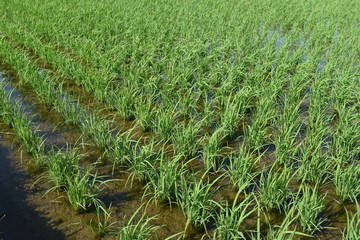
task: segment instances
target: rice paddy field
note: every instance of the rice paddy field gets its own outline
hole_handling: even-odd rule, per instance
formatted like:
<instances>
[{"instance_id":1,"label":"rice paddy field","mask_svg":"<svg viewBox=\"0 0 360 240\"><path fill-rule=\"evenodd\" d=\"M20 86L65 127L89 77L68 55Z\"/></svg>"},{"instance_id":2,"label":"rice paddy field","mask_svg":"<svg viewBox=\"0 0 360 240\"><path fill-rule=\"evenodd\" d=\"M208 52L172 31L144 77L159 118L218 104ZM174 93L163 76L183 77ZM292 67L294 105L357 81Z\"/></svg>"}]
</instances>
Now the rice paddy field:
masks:
<instances>
[{"instance_id":1,"label":"rice paddy field","mask_svg":"<svg viewBox=\"0 0 360 240\"><path fill-rule=\"evenodd\" d=\"M129 0L47 0L0 0L0 239L222 239L278 240L285 239L360 239L360 2L355 0L215 0Z\"/></svg>"}]
</instances>

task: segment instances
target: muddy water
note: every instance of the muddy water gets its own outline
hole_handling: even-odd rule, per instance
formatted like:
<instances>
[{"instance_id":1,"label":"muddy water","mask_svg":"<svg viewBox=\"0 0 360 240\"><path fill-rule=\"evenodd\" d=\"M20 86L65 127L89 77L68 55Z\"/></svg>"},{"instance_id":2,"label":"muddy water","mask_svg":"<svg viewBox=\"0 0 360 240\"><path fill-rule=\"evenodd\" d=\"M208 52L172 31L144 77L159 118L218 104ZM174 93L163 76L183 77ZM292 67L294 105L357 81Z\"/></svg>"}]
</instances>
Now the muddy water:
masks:
<instances>
[{"instance_id":1,"label":"muddy water","mask_svg":"<svg viewBox=\"0 0 360 240\"><path fill-rule=\"evenodd\" d=\"M26 199L30 198L28 185L29 177L26 171L25 171L18 166L21 160L15 150L17 146L9 146L8 139L8 133L2 131L8 129L0 122L0 207L0 214L1 218L0 223L0 239L14 239L65 239L64 235L61 231L55 230L50 226L48 224L49 219L40 215L36 210L34 205L30 204Z\"/></svg>"}]
</instances>

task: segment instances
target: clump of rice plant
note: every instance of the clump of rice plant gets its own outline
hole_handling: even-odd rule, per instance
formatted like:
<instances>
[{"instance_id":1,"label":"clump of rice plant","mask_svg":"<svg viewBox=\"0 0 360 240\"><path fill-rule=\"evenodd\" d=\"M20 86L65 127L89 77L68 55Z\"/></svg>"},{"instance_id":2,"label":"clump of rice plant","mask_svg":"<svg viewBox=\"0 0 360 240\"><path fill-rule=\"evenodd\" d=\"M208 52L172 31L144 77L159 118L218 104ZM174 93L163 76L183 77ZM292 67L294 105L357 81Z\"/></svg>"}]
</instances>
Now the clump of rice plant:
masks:
<instances>
[{"instance_id":1,"label":"clump of rice plant","mask_svg":"<svg viewBox=\"0 0 360 240\"><path fill-rule=\"evenodd\" d=\"M51 154L50 152L48 160L46 163L49 170L50 178L55 184L56 188L67 188L68 180L69 176L71 176L79 171L79 166L78 164L81 157L78 153L77 148L71 148L67 146L66 151L52 149Z\"/></svg>"},{"instance_id":2,"label":"clump of rice plant","mask_svg":"<svg viewBox=\"0 0 360 240\"><path fill-rule=\"evenodd\" d=\"M92 168L88 167L84 171L80 169L75 173L71 175L66 175L66 188L65 190L68 196L68 200L75 211L80 212L86 211L91 205L96 204L98 200L97 197L101 190L101 185L106 183L106 181L101 181L97 175L91 173Z\"/></svg>"},{"instance_id":3,"label":"clump of rice plant","mask_svg":"<svg viewBox=\"0 0 360 240\"><path fill-rule=\"evenodd\" d=\"M148 131L152 130L154 124L155 114L154 110L152 108L152 98L148 98L144 100L138 100L135 104L135 118L137 119L138 123L143 129L144 131Z\"/></svg>"},{"instance_id":4,"label":"clump of rice plant","mask_svg":"<svg viewBox=\"0 0 360 240\"><path fill-rule=\"evenodd\" d=\"M331 172L331 161L327 156L322 150L321 144L317 144L316 149L309 148L305 145L300 154L300 162L299 160L300 165L298 171L299 177L303 180L307 181L314 184L319 184L323 183L327 180L329 172Z\"/></svg>"},{"instance_id":5,"label":"clump of rice plant","mask_svg":"<svg viewBox=\"0 0 360 240\"><path fill-rule=\"evenodd\" d=\"M306 234L302 232L296 230L296 227L292 229L290 229L291 225L296 221L298 214L295 214L295 206L292 206L286 213L286 215L280 226L271 226L271 224L269 224L269 228L267 236L265 239L271 240L275 239L280 240L286 240L295 239L295 236L304 237L311 237L311 235Z\"/></svg>"},{"instance_id":6,"label":"clump of rice plant","mask_svg":"<svg viewBox=\"0 0 360 240\"><path fill-rule=\"evenodd\" d=\"M245 111L249 106L250 101L252 97L251 89L247 87L245 87L242 89L233 96L231 94L228 98L225 105L225 109L221 117L221 121L220 125L223 129L226 136L233 137L236 132L239 128L240 120L245 117Z\"/></svg>"},{"instance_id":7,"label":"clump of rice plant","mask_svg":"<svg viewBox=\"0 0 360 240\"><path fill-rule=\"evenodd\" d=\"M174 111L165 109L163 110L158 110L156 113L156 118L155 127L157 132L164 141L166 141L170 140L173 134L174 129L175 125L175 121L173 113L173 112Z\"/></svg>"},{"instance_id":8,"label":"clump of rice plant","mask_svg":"<svg viewBox=\"0 0 360 240\"><path fill-rule=\"evenodd\" d=\"M242 191L238 191L237 196L236 194L235 200L231 206L225 205L227 206L222 206L221 204L217 204L220 208L219 212L216 216L215 224L216 228L213 237L213 239L231 240L236 239L246 239L244 232L246 226L244 222L252 213L256 211L256 208L249 209L252 207L254 200L250 200L251 195L247 196L247 198L238 204L236 200L241 192Z\"/></svg>"},{"instance_id":9,"label":"clump of rice plant","mask_svg":"<svg viewBox=\"0 0 360 240\"><path fill-rule=\"evenodd\" d=\"M40 136L37 129L33 129L33 125L31 121L22 111L20 102L12 102L10 101L12 93L7 93L4 88L3 81L2 79L0 82L0 115L5 123L13 127L16 133L22 141L22 144L26 150L32 154L35 160L36 167L42 167L44 164L44 154L45 150L44 143L45 141L42 136Z\"/></svg>"},{"instance_id":10,"label":"clump of rice plant","mask_svg":"<svg viewBox=\"0 0 360 240\"><path fill-rule=\"evenodd\" d=\"M114 105L118 111L120 116L127 120L131 119L134 113L135 109L135 100L134 102L136 92L129 89L125 89L117 92L117 94L114 94L110 97L113 97L113 100L109 99L110 101L114 101Z\"/></svg>"},{"instance_id":11,"label":"clump of rice plant","mask_svg":"<svg viewBox=\"0 0 360 240\"><path fill-rule=\"evenodd\" d=\"M107 150L108 148L111 144L111 138L112 140L111 133L109 123L100 117L97 113L92 113L94 114L91 114L81 123L80 127L82 128L83 132L85 132L90 135L92 140L97 146L103 150Z\"/></svg>"},{"instance_id":12,"label":"clump of rice plant","mask_svg":"<svg viewBox=\"0 0 360 240\"><path fill-rule=\"evenodd\" d=\"M344 201L348 200L353 201L357 199L357 198L360 194L360 168L359 164L353 163L347 167L343 167L339 165L337 166L333 179L333 181L335 185L337 195Z\"/></svg>"},{"instance_id":13,"label":"clump of rice plant","mask_svg":"<svg viewBox=\"0 0 360 240\"><path fill-rule=\"evenodd\" d=\"M356 212L351 217L347 209L344 210L346 210L347 222L347 226L343 232L343 239L346 240L358 240L360 235L360 206L358 202L356 200Z\"/></svg>"},{"instance_id":14,"label":"clump of rice plant","mask_svg":"<svg viewBox=\"0 0 360 240\"><path fill-rule=\"evenodd\" d=\"M210 137L205 137L207 138L207 142L203 145L203 161L204 165L207 170L216 171L220 168L220 163L219 163L221 155L222 147L222 141L224 137L223 130L222 128L218 128Z\"/></svg>"},{"instance_id":15,"label":"clump of rice plant","mask_svg":"<svg viewBox=\"0 0 360 240\"><path fill-rule=\"evenodd\" d=\"M191 119L187 124L183 122L177 124L172 135L173 136L172 140L173 144L173 147L175 154L181 154L185 157L189 158L194 157L198 149L198 138L201 125L201 122L195 122L195 121Z\"/></svg>"},{"instance_id":16,"label":"clump of rice plant","mask_svg":"<svg viewBox=\"0 0 360 240\"><path fill-rule=\"evenodd\" d=\"M121 226L120 227L116 235L119 240L146 240L150 239L152 234L160 227L158 226L152 226L151 227L150 222L156 219L156 216L150 217L148 217L143 213L140 218L137 218L137 216L140 211L142 207L141 205L133 214L127 222Z\"/></svg>"},{"instance_id":17,"label":"clump of rice plant","mask_svg":"<svg viewBox=\"0 0 360 240\"><path fill-rule=\"evenodd\" d=\"M254 152L247 150L243 145L239 147L239 152L235 154L231 154L229 160L229 165L227 171L233 185L237 187L240 191L244 191L253 184L251 183L255 176L254 171L256 163L258 162L262 155L255 156Z\"/></svg>"},{"instance_id":18,"label":"clump of rice plant","mask_svg":"<svg viewBox=\"0 0 360 240\"><path fill-rule=\"evenodd\" d=\"M301 225L303 231L312 234L317 231L321 230L324 227L320 226L327 220L321 216L320 216L322 211L323 211L325 206L324 201L326 196L324 195L320 197L315 189L312 189L304 184L301 189L301 195L295 203L299 216L298 218Z\"/></svg>"},{"instance_id":19,"label":"clump of rice plant","mask_svg":"<svg viewBox=\"0 0 360 240\"><path fill-rule=\"evenodd\" d=\"M158 200L170 203L175 199L176 193L179 189L179 185L178 181L184 176L187 170L183 167L185 166L179 163L182 156L178 155L173 159L169 159L163 155L162 159L160 160L160 164L159 169L156 174L151 176L148 183L145 187L145 192L150 191L154 200Z\"/></svg>"},{"instance_id":20,"label":"clump of rice plant","mask_svg":"<svg viewBox=\"0 0 360 240\"><path fill-rule=\"evenodd\" d=\"M119 132L114 138L114 140L111 146L108 146L107 154L110 156L111 160L113 163L113 172L116 164L117 167L118 166L123 166L128 165L130 164L131 154L131 142L132 142L129 135L130 134L132 129L129 130L125 132Z\"/></svg>"},{"instance_id":21,"label":"clump of rice plant","mask_svg":"<svg viewBox=\"0 0 360 240\"><path fill-rule=\"evenodd\" d=\"M293 163L294 156L297 150L296 142L296 138L300 130L300 123L299 113L300 103L295 106L289 102L288 97L285 101L284 112L278 117L277 121L279 128L279 132L276 136L274 141L275 147L276 158L276 162L288 166L292 165Z\"/></svg>"},{"instance_id":22,"label":"clump of rice plant","mask_svg":"<svg viewBox=\"0 0 360 240\"><path fill-rule=\"evenodd\" d=\"M97 217L96 228L96 234L102 236L107 234L110 232L113 225L117 223L115 222L111 222L111 217L112 213L111 208L112 208L112 204L110 204L107 208L105 205L102 201L98 200L94 203Z\"/></svg>"},{"instance_id":23,"label":"clump of rice plant","mask_svg":"<svg viewBox=\"0 0 360 240\"><path fill-rule=\"evenodd\" d=\"M186 231L188 224L192 224L196 227L204 226L206 230L206 225L210 220L213 216L212 212L216 205L212 198L216 191L213 187L216 181L209 183L205 182L203 178L199 181L194 180L190 182L185 176L182 176L180 180L178 192L177 190L176 195L176 201L181 209L182 209L187 218L187 222L185 230Z\"/></svg>"},{"instance_id":24,"label":"clump of rice plant","mask_svg":"<svg viewBox=\"0 0 360 240\"><path fill-rule=\"evenodd\" d=\"M145 182L153 178L157 171L155 167L155 163L156 164L158 160L158 156L156 154L154 150L155 144L153 140L152 142L147 145L142 146L138 145L141 143L137 142L136 144L132 149L132 158L130 164L130 168L132 171L129 177L129 180L130 178L132 183L135 177L138 181Z\"/></svg>"},{"instance_id":25,"label":"clump of rice plant","mask_svg":"<svg viewBox=\"0 0 360 240\"><path fill-rule=\"evenodd\" d=\"M282 209L284 202L288 200L291 195L291 193L288 187L289 183L292 178L292 174L290 170L286 168L282 170L276 171L272 167L269 172L264 171L260 176L259 191L261 203L265 206L270 209Z\"/></svg>"}]
</instances>

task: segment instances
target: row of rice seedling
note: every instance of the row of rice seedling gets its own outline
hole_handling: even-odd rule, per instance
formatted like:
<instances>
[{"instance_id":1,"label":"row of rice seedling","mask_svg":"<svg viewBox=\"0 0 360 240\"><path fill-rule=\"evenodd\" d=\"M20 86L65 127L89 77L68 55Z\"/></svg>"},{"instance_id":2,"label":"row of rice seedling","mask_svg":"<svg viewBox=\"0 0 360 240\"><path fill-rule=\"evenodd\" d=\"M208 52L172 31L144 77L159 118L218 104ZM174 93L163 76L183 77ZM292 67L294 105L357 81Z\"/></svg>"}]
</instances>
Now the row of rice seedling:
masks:
<instances>
[{"instance_id":1,"label":"row of rice seedling","mask_svg":"<svg viewBox=\"0 0 360 240\"><path fill-rule=\"evenodd\" d=\"M25 22L22 14L5 14L1 21L5 34L30 50L34 51L48 62L53 62L57 72L77 81L109 106L118 110L123 117L129 119L134 117L143 130L155 132L163 142L172 143L176 156L170 162L165 154L155 151L155 141L145 147L139 143L130 149L130 140L123 140L125 135L115 139L109 133L109 126L97 117L86 119L83 129L88 129L99 147L114 157L118 165L128 164L133 171L132 177L145 182L147 192L153 192L155 199L177 202L193 225L206 227L214 213L211 209L217 205L209 200L214 194L210 186L216 187L218 183L194 180L180 160L200 156L206 171L221 173L225 169L235 187L258 201L259 209L278 209L287 215L277 232L273 226L267 230L267 238L285 238L296 233L287 229L297 221L302 230L310 234L317 233L324 227L325 219L321 215L326 197L319 194L317 189L332 181L341 200L355 202L359 195L359 168L358 161L359 143L358 86L356 82L357 67L354 46L356 42L354 35L342 29L350 23L329 19L316 20L320 10L326 13L331 9L318 3L288 3L299 22L293 25L293 17L277 20L286 3L265 1L256 5L262 9L273 9L262 16L249 6L250 12L243 13L244 19L238 27L238 18L233 18L228 9L239 8L240 2L231 7L225 2L205 6L195 3L189 4L193 9L181 4L172 9L157 0L144 6L140 0L130 6L126 5L127 12L109 10L111 14L104 14L105 7L101 7L89 0L81 12L71 10L72 2L67 3L53 16L39 12L35 17L36 8L23 3L31 9L23 15L40 21ZM90 67L60 51L63 47L92 63ZM275 145L275 158L271 159L266 169L259 171L272 151L265 146ZM230 238L232 233L220 232L225 222L217 224L216 236ZM244 142L230 154L229 140ZM261 223L252 238L262 237ZM143 20L145 16L154 16L154 20L146 25ZM88 14L93 15L92 21L80 23ZM117 75L120 87L110 87ZM72 13L65 17L59 14L65 9ZM295 187L299 189L297 193L292 192L294 180L298 180ZM60 24L69 18L74 19L68 25ZM305 8L309 19L305 18L303 4L310 8ZM333 8L335 14L341 14L340 8ZM19 5L5 8L25 9ZM227 213L229 207L219 207ZM152 9L147 14L141 9ZM176 24L168 21L170 15ZM54 8L53 2L45 7ZM193 208L196 202L202 207ZM208 15L216 9L216 15ZM357 26L350 29L358 32ZM189 194L195 199L186 199ZM212 20L205 23L202 18ZM348 21L355 21L350 15ZM165 18L167 23L159 24ZM178 14L189 11L188 15ZM27 27L18 29L21 24ZM175 29L170 31L169 24ZM224 217L219 215L216 221Z\"/></svg>"},{"instance_id":2,"label":"row of rice seedling","mask_svg":"<svg viewBox=\"0 0 360 240\"><path fill-rule=\"evenodd\" d=\"M79 166L79 161L81 157L76 149L70 148L64 152L53 147L51 152L46 152L36 153L42 161L40 167L46 167L49 171L49 177L54 184L53 188L48 191L59 189L65 191L68 197L69 202L76 212L80 212L88 210L93 205L98 213L98 222L99 230L106 230L108 224L106 221L109 214L108 209L104 207L104 204L98 197L103 188L104 184L112 180L102 180L103 177L92 173L93 167L89 166L85 168ZM54 109L62 113L66 120L76 124L81 120L78 118L74 119L74 113L77 118L81 110L79 101L71 102L69 97L62 93L60 88L56 86L56 82L47 80L54 80L48 74L46 79L40 79L45 72L39 73L37 67L28 59L25 56L13 49L11 45L2 40L1 45L2 48L6 47L7 55L1 55L16 71L21 80L31 84L41 99L48 104L52 105ZM32 146L38 146L43 148L43 141L42 144L37 143ZM16 58L10 58L7 56L15 56L19 54ZM81 119L85 116L80 114ZM48 89L46 86L50 86Z\"/></svg>"},{"instance_id":3,"label":"row of rice seedling","mask_svg":"<svg viewBox=\"0 0 360 240\"><path fill-rule=\"evenodd\" d=\"M88 169L83 173L78 164L79 157L75 151L73 152L69 151L65 153L59 151L45 152L44 147L45 141L32 126L31 120L23 113L19 102L10 102L11 94L4 89L4 83L2 80L1 85L1 108L2 112L1 117L6 123L13 127L18 137L22 140L24 148L33 156L37 167L45 167L49 170L50 178L55 184L55 187L62 188L67 192L69 201L75 210L86 210L96 199L96 191L98 179L92 175ZM93 182L88 182L91 176Z\"/></svg>"},{"instance_id":4,"label":"row of rice seedling","mask_svg":"<svg viewBox=\"0 0 360 240\"><path fill-rule=\"evenodd\" d=\"M33 155L36 165L41 166L44 161L43 157L44 151L44 140L42 136L40 136L37 130L33 128L31 121L27 116L22 113L20 103L18 102L10 102L11 93L6 92L4 85L4 80L1 80L0 88L1 106L1 116L3 121L14 129L16 133L22 141L24 147L27 151Z\"/></svg>"},{"instance_id":5,"label":"row of rice seedling","mask_svg":"<svg viewBox=\"0 0 360 240\"><path fill-rule=\"evenodd\" d=\"M148 186L152 185L160 190L155 190L155 199L159 195L161 200L165 200L175 194L174 189L167 190L167 184L175 184L162 180L162 174L170 174L161 169L158 176L156 169L152 166L158 161L154 149L154 143L143 146L137 144L130 150L130 140L125 141L127 136L119 134L114 138L111 134L109 123L105 120L94 114L86 115L85 111L80 108L79 101L66 101L60 106L56 104L57 99L53 102L49 102L47 98L45 102L52 105L56 110L62 113L70 109L72 113L77 113L75 119L73 115L67 118L68 114L63 114L65 119L75 124L79 124L81 130L91 138L95 143L99 147L111 156L116 157L113 164L130 164L129 168L133 171L131 175L140 181L149 181ZM103 181L95 175L91 174L91 168L89 167L83 170L78 167L79 156L76 157L76 151L69 151L65 153L54 151L51 156L48 166L50 170L50 175L55 184L55 188L64 189L67 193L71 204L77 212L87 210L92 204L104 217L103 222L97 222L103 231L107 224L105 221L110 212L97 197L102 190L101 186L107 182ZM23 56L17 56L17 61L27 61L28 70L17 67L18 75L22 78L24 73L28 73L26 81L34 86L40 96L45 93L32 82L37 78L30 78L30 71L35 74L39 74L35 65L30 60ZM61 88L51 88L53 95L69 100L71 96L66 96L65 93L61 93ZM8 43L2 42L7 48L9 52L12 46ZM12 54L20 53L13 49ZM176 165L169 166L165 169L167 170ZM162 185L158 185L158 181L163 181ZM160 191L161 187L165 188L161 194ZM16 66L17 62L10 62ZM51 81L55 86L57 82ZM167 178L172 178L175 176L167 176ZM52 79L49 74L48 79ZM59 110L54 107L59 106ZM174 167L173 171L177 171Z\"/></svg>"},{"instance_id":6,"label":"row of rice seedling","mask_svg":"<svg viewBox=\"0 0 360 240\"><path fill-rule=\"evenodd\" d=\"M214 163L214 161L209 161L210 163ZM217 137L215 137L213 138L217 140ZM216 134L212 135L215 136L216 136ZM210 144L210 146L211 146L211 145ZM206 158L205 157L205 159L206 159ZM265 182L265 181L264 180L264 182ZM266 196L266 195L265 194L265 196Z\"/></svg>"}]
</instances>

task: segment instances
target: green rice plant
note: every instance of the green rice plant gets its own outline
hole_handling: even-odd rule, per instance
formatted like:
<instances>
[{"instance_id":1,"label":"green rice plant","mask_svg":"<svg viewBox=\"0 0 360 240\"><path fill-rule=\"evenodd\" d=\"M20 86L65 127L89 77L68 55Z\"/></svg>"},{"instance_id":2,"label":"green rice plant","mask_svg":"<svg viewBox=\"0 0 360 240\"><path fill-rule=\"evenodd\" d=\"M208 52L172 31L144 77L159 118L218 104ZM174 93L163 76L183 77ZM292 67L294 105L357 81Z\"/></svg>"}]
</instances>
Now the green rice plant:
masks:
<instances>
[{"instance_id":1,"label":"green rice plant","mask_svg":"<svg viewBox=\"0 0 360 240\"><path fill-rule=\"evenodd\" d=\"M113 101L114 101L114 105L115 107L118 111L120 116L126 120L130 120L134 114L135 108L135 100L134 102L136 91L127 89L123 89L125 90L120 90L117 94L113 94L111 95L112 99L109 99L108 102Z\"/></svg>"},{"instance_id":2,"label":"green rice plant","mask_svg":"<svg viewBox=\"0 0 360 240\"><path fill-rule=\"evenodd\" d=\"M345 208L347 219L347 226L343 232L343 239L346 240L355 240L359 239L360 233L360 206L358 202L356 200L356 212L351 217L347 209Z\"/></svg>"},{"instance_id":3,"label":"green rice plant","mask_svg":"<svg viewBox=\"0 0 360 240\"><path fill-rule=\"evenodd\" d=\"M255 157L255 152L251 152L243 145L239 147L239 152L235 154L231 154L229 160L229 165L227 171L233 185L240 191L245 191L251 186L255 176L254 171L257 163L263 155L261 154Z\"/></svg>"},{"instance_id":4,"label":"green rice plant","mask_svg":"<svg viewBox=\"0 0 360 240\"><path fill-rule=\"evenodd\" d=\"M354 159L356 155L359 151L359 145L360 129L359 120L356 119L356 115L352 113L356 112L355 107L348 107L345 105L340 105L336 110L338 114L339 119L336 131L333 135L333 144L332 148L334 157L337 162L341 165L343 164L350 163Z\"/></svg>"},{"instance_id":5,"label":"green rice plant","mask_svg":"<svg viewBox=\"0 0 360 240\"><path fill-rule=\"evenodd\" d=\"M282 114L280 114L276 121L279 128L279 134L276 135L274 142L275 146L276 160L277 163L282 164L289 166L293 164L293 159L297 151L297 143L296 138L300 131L301 121L300 123L299 113L300 103L295 104L289 103L290 100L287 98L285 101L284 109Z\"/></svg>"},{"instance_id":6,"label":"green rice plant","mask_svg":"<svg viewBox=\"0 0 360 240\"><path fill-rule=\"evenodd\" d=\"M249 108L251 99L254 93L250 92L253 90L249 87L245 86L238 92L234 96L230 95L227 100L225 104L225 109L221 117L221 121L220 125L224 130L226 136L233 137L236 132L239 128L240 120L245 117L245 111Z\"/></svg>"},{"instance_id":7,"label":"green rice plant","mask_svg":"<svg viewBox=\"0 0 360 240\"><path fill-rule=\"evenodd\" d=\"M240 108L241 106L230 97L229 98L227 102L226 101L225 109L221 117L221 121L220 125L223 129L226 136L233 137L236 132L238 129L241 117L240 113L241 109Z\"/></svg>"},{"instance_id":8,"label":"green rice plant","mask_svg":"<svg viewBox=\"0 0 360 240\"><path fill-rule=\"evenodd\" d=\"M83 172L80 168L76 173L66 176L66 181L65 185L67 186L65 190L68 196L69 202L73 208L77 212L81 212L85 211L92 205L96 204L98 200L97 197L101 190L101 186L107 182L105 181L100 181L99 177L95 174L91 174L92 167L87 167Z\"/></svg>"},{"instance_id":9,"label":"green rice plant","mask_svg":"<svg viewBox=\"0 0 360 240\"><path fill-rule=\"evenodd\" d=\"M29 152L33 155L35 160L35 164L38 166L43 166L44 164L44 160L42 156L44 155L45 150L44 146L45 140L39 135L37 130L33 130L32 131L31 126L32 125L30 121L24 116L21 117L14 117L13 127L14 126L16 126L15 129L16 134L19 136L22 141L22 144L28 152Z\"/></svg>"},{"instance_id":10,"label":"green rice plant","mask_svg":"<svg viewBox=\"0 0 360 240\"><path fill-rule=\"evenodd\" d=\"M26 150L32 154L34 158L36 167L42 167L44 164L44 160L43 156L45 152L44 144L45 140L39 134L37 129L33 130L33 125L30 119L22 112L20 102L12 102L10 101L12 93L6 93L4 87L2 80L1 79L0 86L0 115L3 119L5 123L13 127L18 137L22 140L22 144Z\"/></svg>"},{"instance_id":11,"label":"green rice plant","mask_svg":"<svg viewBox=\"0 0 360 240\"><path fill-rule=\"evenodd\" d=\"M175 118L173 112L173 110L169 109L162 109L156 112L156 116L155 127L156 131L165 142L169 141L171 139L175 125Z\"/></svg>"},{"instance_id":12,"label":"green rice plant","mask_svg":"<svg viewBox=\"0 0 360 240\"><path fill-rule=\"evenodd\" d=\"M152 226L151 227L150 222L156 219L156 216L148 217L144 214L142 214L140 218L137 218L137 216L143 206L142 204L133 214L130 218L125 224L120 227L117 233L117 238L120 240L145 240L150 239L152 235L155 231L159 229L159 226Z\"/></svg>"},{"instance_id":13,"label":"green rice plant","mask_svg":"<svg viewBox=\"0 0 360 240\"><path fill-rule=\"evenodd\" d=\"M323 212L325 206L324 202L326 195L319 197L316 188L312 189L306 185L302 185L301 190L301 195L295 203L297 210L299 214L299 221L303 231L312 234L317 231L319 231L324 227L320 226L327 220L319 215Z\"/></svg>"},{"instance_id":14,"label":"green rice plant","mask_svg":"<svg viewBox=\"0 0 360 240\"><path fill-rule=\"evenodd\" d=\"M130 133L131 133L133 129L131 129L125 132L119 132L115 137L112 145L108 147L107 153L110 157L112 162L113 162L113 171L114 173L115 165L120 166L130 165L131 155L131 145L132 141L130 138Z\"/></svg>"},{"instance_id":15,"label":"green rice plant","mask_svg":"<svg viewBox=\"0 0 360 240\"><path fill-rule=\"evenodd\" d=\"M196 181L194 178L191 182L185 176L181 176L178 190L176 193L176 201L179 206L183 211L187 218L186 226L184 231L185 233L189 224L193 224L196 228L202 226L206 229L206 225L210 220L213 216L212 212L216 205L212 198L217 189L213 187L219 178L211 183L204 182L204 175L200 181Z\"/></svg>"},{"instance_id":16,"label":"green rice plant","mask_svg":"<svg viewBox=\"0 0 360 240\"><path fill-rule=\"evenodd\" d=\"M280 226L271 226L269 223L269 230L266 239L270 240L274 239L279 240L290 240L295 239L295 236L300 237L311 237L313 236L297 231L296 232L296 227L292 230L290 230L291 225L296 221L298 215L294 214L295 210L295 206L292 206L287 212L285 217Z\"/></svg>"},{"instance_id":17,"label":"green rice plant","mask_svg":"<svg viewBox=\"0 0 360 240\"><path fill-rule=\"evenodd\" d=\"M181 154L185 157L189 158L194 157L198 149L199 145L198 143L199 141L198 139L200 130L202 123L200 122L195 122L195 121L191 119L187 124L185 122L181 122L175 125L174 132L172 136L173 147L175 154Z\"/></svg>"},{"instance_id":18,"label":"green rice plant","mask_svg":"<svg viewBox=\"0 0 360 240\"><path fill-rule=\"evenodd\" d=\"M55 100L54 109L60 113L62 114L65 119L66 122L69 122L76 125L84 121L85 119L86 113L85 115L84 111L81 106L80 101L79 99L73 99L71 96L67 95L63 95L62 97L58 98Z\"/></svg>"},{"instance_id":19,"label":"green rice plant","mask_svg":"<svg viewBox=\"0 0 360 240\"><path fill-rule=\"evenodd\" d=\"M107 235L111 230L112 226L116 224L116 222L111 222L111 218L112 210L111 212L112 204L109 205L109 207L106 207L104 203L102 201L98 200L94 202L97 218L97 223L95 223L97 228L96 231L97 235L100 236Z\"/></svg>"},{"instance_id":20,"label":"green rice plant","mask_svg":"<svg viewBox=\"0 0 360 240\"><path fill-rule=\"evenodd\" d=\"M352 163L347 167L342 167L341 165L337 165L337 166L333 179L337 195L340 196L341 200L346 201L348 200L353 201L357 199L357 198L360 194L360 177L359 179L360 171L360 165L356 163Z\"/></svg>"},{"instance_id":21,"label":"green rice plant","mask_svg":"<svg viewBox=\"0 0 360 240\"><path fill-rule=\"evenodd\" d=\"M269 209L282 209L284 203L291 197L291 193L288 187L289 183L291 180L293 175L290 170L291 169L286 168L280 171L277 171L272 167L269 172L263 171L260 176L259 191L260 199L262 204Z\"/></svg>"},{"instance_id":22,"label":"green rice plant","mask_svg":"<svg viewBox=\"0 0 360 240\"><path fill-rule=\"evenodd\" d=\"M256 149L260 149L265 143L265 139L266 139L270 136L268 130L267 125L267 121L271 118L266 115L259 117L254 117L256 118L252 121L251 125L247 125L245 128L244 135L244 141L248 147L254 150Z\"/></svg>"},{"instance_id":23,"label":"green rice plant","mask_svg":"<svg viewBox=\"0 0 360 240\"><path fill-rule=\"evenodd\" d=\"M144 100L139 99L141 100L136 101L135 106L135 118L137 119L138 123L143 129L144 131L148 131L152 130L154 124L155 114L154 110L152 108L152 102L153 104L152 98L147 98Z\"/></svg>"},{"instance_id":24,"label":"green rice plant","mask_svg":"<svg viewBox=\"0 0 360 240\"><path fill-rule=\"evenodd\" d=\"M154 178L154 176L157 172L155 165L158 161L158 157L156 154L154 149L155 145L154 141L152 140L149 144L142 146L140 146L140 142L138 141L134 147L132 149L132 156L130 168L132 171L129 177L130 180L131 178L131 184L133 181L135 177L138 181L144 182L148 181L150 179Z\"/></svg>"},{"instance_id":25,"label":"green rice plant","mask_svg":"<svg viewBox=\"0 0 360 240\"><path fill-rule=\"evenodd\" d=\"M178 107L179 111L180 114L186 117L191 117L193 114L196 108L196 104L197 100L196 100L194 95L191 91L190 89L183 94L179 91L179 95L178 98L179 100L176 105Z\"/></svg>"},{"instance_id":26,"label":"green rice plant","mask_svg":"<svg viewBox=\"0 0 360 240\"><path fill-rule=\"evenodd\" d=\"M292 230L289 229L298 218L298 212L296 215L296 206L292 205L290 208L286 209L286 213L285 217L280 226L276 225L275 226L271 225L270 221L267 215L264 215L266 220L266 224L268 228L266 237L261 235L262 229L261 216L264 211L261 204L255 195L255 199L257 203L257 223L256 230L250 231L249 236L251 240L260 240L264 239L271 240L275 239L284 240L290 240L295 238L295 236L310 237L312 236L296 231L296 227Z\"/></svg>"},{"instance_id":27,"label":"green rice plant","mask_svg":"<svg viewBox=\"0 0 360 240\"><path fill-rule=\"evenodd\" d=\"M80 128L91 137L91 139L97 146L103 150L107 150L111 144L112 137L110 129L109 123L103 119L96 113L91 113L93 114L89 114L87 118L82 122L81 123Z\"/></svg>"},{"instance_id":28,"label":"green rice plant","mask_svg":"<svg viewBox=\"0 0 360 240\"><path fill-rule=\"evenodd\" d=\"M331 172L332 164L330 160L326 155L326 154L322 152L322 148L321 144L318 144L315 149L305 147L301 150L300 157L300 165L298 169L298 174L301 179L315 184L319 184L323 183L327 181L328 175Z\"/></svg>"},{"instance_id":29,"label":"green rice plant","mask_svg":"<svg viewBox=\"0 0 360 240\"><path fill-rule=\"evenodd\" d=\"M68 182L68 178L74 174L78 173L79 169L79 161L81 157L78 153L77 148L72 148L67 145L67 146L64 152L62 149L58 150L57 151L54 147L49 154L48 159L46 163L47 167L49 170L50 178L54 183L57 188L62 188L66 189Z\"/></svg>"},{"instance_id":30,"label":"green rice plant","mask_svg":"<svg viewBox=\"0 0 360 240\"><path fill-rule=\"evenodd\" d=\"M210 137L206 136L205 137L206 141L207 141L203 146L203 162L206 170L217 171L218 171L221 165L219 162L221 157L222 145L222 141L224 138L224 133L222 128L218 128Z\"/></svg>"},{"instance_id":31,"label":"green rice plant","mask_svg":"<svg viewBox=\"0 0 360 240\"><path fill-rule=\"evenodd\" d=\"M239 204L235 200L231 206L223 206L217 203L220 209L216 217L215 223L216 227L213 237L213 239L229 240L236 239L246 239L244 231L246 225L244 221L254 212L257 210L254 206L251 210L254 200L250 200L251 195L250 195ZM238 191L235 198L238 199L239 195L242 191Z\"/></svg>"},{"instance_id":32,"label":"green rice plant","mask_svg":"<svg viewBox=\"0 0 360 240\"><path fill-rule=\"evenodd\" d=\"M216 119L216 109L213 105L213 102L210 100L205 100L204 103L203 111L202 116L202 122L203 126L209 128L212 126Z\"/></svg>"},{"instance_id":33,"label":"green rice plant","mask_svg":"<svg viewBox=\"0 0 360 240\"><path fill-rule=\"evenodd\" d=\"M158 201L167 202L171 204L175 197L179 187L179 180L186 174L187 170L183 165L179 163L182 157L181 155L177 155L171 160L162 153L159 169L155 175L152 175L145 187L144 196L148 191L152 193L151 194L153 200Z\"/></svg>"}]
</instances>

